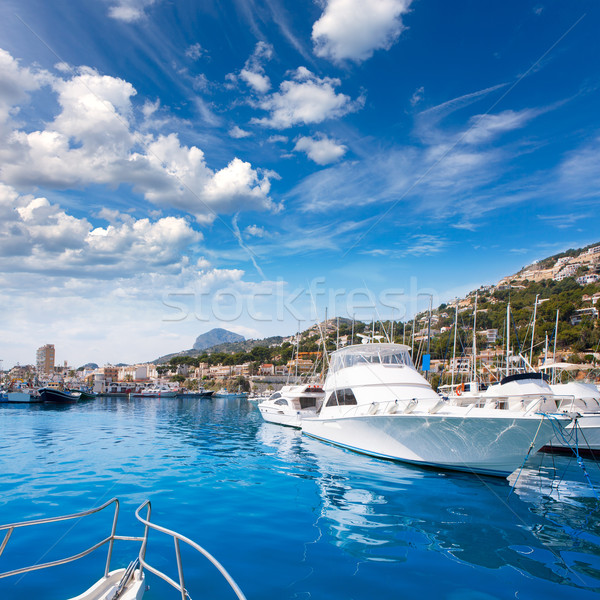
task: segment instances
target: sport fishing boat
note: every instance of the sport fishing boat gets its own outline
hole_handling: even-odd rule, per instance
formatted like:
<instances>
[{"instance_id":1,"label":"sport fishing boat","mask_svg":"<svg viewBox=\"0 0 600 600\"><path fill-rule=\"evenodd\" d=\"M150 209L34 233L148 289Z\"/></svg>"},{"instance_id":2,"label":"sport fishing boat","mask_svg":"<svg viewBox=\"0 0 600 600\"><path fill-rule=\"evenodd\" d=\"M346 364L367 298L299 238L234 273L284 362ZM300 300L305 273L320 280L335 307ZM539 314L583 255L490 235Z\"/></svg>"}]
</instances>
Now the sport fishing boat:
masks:
<instances>
[{"instance_id":1,"label":"sport fishing boat","mask_svg":"<svg viewBox=\"0 0 600 600\"><path fill-rule=\"evenodd\" d=\"M257 404L264 421L277 424L300 428L303 418L315 416L321 407L325 394L321 386L314 384L306 384L304 385L290 385L282 387L281 391L273 393L268 399Z\"/></svg>"},{"instance_id":2,"label":"sport fishing boat","mask_svg":"<svg viewBox=\"0 0 600 600\"><path fill-rule=\"evenodd\" d=\"M325 401L317 416L302 419L302 431L312 437L359 452L383 458L442 468L506 477L524 463L529 452L536 451L549 441L557 427L564 427L572 419L563 415L547 419L543 413L537 412L537 402L527 410L512 411L486 407L453 405L435 393L430 384L416 370L410 357L408 346L388 343L371 343L349 346L332 353L329 369L324 385Z\"/></svg>"},{"instance_id":3,"label":"sport fishing boat","mask_svg":"<svg viewBox=\"0 0 600 600\"><path fill-rule=\"evenodd\" d=\"M0 545L0 557L4 551L13 533L15 538L21 530L30 529L24 536L31 544L32 534L31 529L41 525L41 531L46 532L48 524L74 520L79 526L81 519L107 509L110 505L115 507L110 534L106 537L97 536L89 548L72 556L41 564L38 562L31 565L0 573L0 579L70 563L89 555L103 546L107 546L107 556L101 567L101 577L88 589L70 600L141 600L146 590L146 571L158 576L178 591L182 598L189 598L190 594L185 585L180 543L186 544L207 558L218 570L227 582L239 600L246 600L244 595L233 579L221 564L206 550L188 538L151 522L151 501L146 501L135 511L135 516L144 526L144 536L127 536L117 535L116 530L119 511L119 499L113 498L97 508L74 514L10 524L0 526L0 534L4 532L4 538ZM174 580L148 563L146 557L150 528L173 538L179 581ZM114 570L110 569L114 543L118 540L142 542L139 553L126 567ZM140 514L145 507L146 515Z\"/></svg>"}]
</instances>

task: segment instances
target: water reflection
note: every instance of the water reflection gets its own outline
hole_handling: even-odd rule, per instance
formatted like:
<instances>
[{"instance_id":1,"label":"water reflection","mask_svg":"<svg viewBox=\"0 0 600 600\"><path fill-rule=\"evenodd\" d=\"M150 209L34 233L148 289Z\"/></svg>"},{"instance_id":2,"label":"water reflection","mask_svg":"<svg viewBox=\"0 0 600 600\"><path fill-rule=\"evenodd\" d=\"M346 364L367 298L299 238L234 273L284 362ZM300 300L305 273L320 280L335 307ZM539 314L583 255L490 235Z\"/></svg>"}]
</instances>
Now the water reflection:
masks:
<instances>
[{"instance_id":1,"label":"water reflection","mask_svg":"<svg viewBox=\"0 0 600 600\"><path fill-rule=\"evenodd\" d=\"M511 482L459 473L441 472L377 460L361 456L302 437L296 432L265 424L258 434L260 440L276 449L283 460L294 460L300 447L313 460L321 499L316 526L322 536L360 562L406 562L414 553L434 552L463 564L495 570L508 566L534 578L575 588L600 591L600 511L592 490L587 485L576 465L569 465L565 459L557 459L562 472L562 481L558 489L553 469L540 469L536 463L524 470L514 494L509 498ZM539 493L546 488L555 494Z\"/></svg>"}]
</instances>

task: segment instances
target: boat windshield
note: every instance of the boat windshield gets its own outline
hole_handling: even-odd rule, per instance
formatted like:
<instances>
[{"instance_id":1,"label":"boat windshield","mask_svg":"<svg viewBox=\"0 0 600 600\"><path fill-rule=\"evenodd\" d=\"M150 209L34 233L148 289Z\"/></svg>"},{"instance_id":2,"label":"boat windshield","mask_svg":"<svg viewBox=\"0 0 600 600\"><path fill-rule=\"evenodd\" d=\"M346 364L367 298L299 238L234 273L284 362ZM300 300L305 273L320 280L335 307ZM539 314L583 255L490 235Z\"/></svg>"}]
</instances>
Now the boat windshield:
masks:
<instances>
[{"instance_id":1,"label":"boat windshield","mask_svg":"<svg viewBox=\"0 0 600 600\"><path fill-rule=\"evenodd\" d=\"M335 372L342 369L363 364L381 364L388 367L413 366L408 350L403 347L389 344L370 344L362 346L355 346L334 354L331 359L330 368L330 372Z\"/></svg>"}]
</instances>

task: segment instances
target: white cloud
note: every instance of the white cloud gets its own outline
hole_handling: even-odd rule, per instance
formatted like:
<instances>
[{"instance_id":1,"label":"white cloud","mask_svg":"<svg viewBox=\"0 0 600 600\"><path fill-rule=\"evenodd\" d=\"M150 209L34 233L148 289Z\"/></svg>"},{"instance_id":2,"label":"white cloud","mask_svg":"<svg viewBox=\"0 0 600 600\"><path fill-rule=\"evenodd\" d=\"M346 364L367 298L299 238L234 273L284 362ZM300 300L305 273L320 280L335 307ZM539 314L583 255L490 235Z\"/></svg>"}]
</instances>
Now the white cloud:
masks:
<instances>
[{"instance_id":1,"label":"white cloud","mask_svg":"<svg viewBox=\"0 0 600 600\"><path fill-rule=\"evenodd\" d=\"M271 112L270 117L252 120L256 123L280 129L287 128L297 124L309 124L320 123L327 119L340 117L348 113L359 109L362 105L362 99L353 102L349 96L335 93L335 88L341 84L339 79L325 77L319 78L304 67L300 67L293 73L293 79L282 82L280 86L280 90L263 99L259 104L261 108Z\"/></svg>"},{"instance_id":2,"label":"white cloud","mask_svg":"<svg viewBox=\"0 0 600 600\"><path fill-rule=\"evenodd\" d=\"M289 141L287 136L279 135L271 135L267 140L267 142L274 143L286 143Z\"/></svg>"},{"instance_id":3,"label":"white cloud","mask_svg":"<svg viewBox=\"0 0 600 600\"><path fill-rule=\"evenodd\" d=\"M396 42L404 28L400 17L408 11L411 0L327 0L323 15L313 25L312 36L315 54L337 62L348 59L358 62L363 61L371 57L375 50L388 49Z\"/></svg>"},{"instance_id":4,"label":"white cloud","mask_svg":"<svg viewBox=\"0 0 600 600\"><path fill-rule=\"evenodd\" d=\"M256 45L252 55L247 60L244 67L239 74L239 78L242 80L257 93L262 95L268 92L271 86L269 77L265 75L263 63L271 59L273 52L273 47L269 44L260 40ZM230 73L229 78L235 81L235 76Z\"/></svg>"},{"instance_id":5,"label":"white cloud","mask_svg":"<svg viewBox=\"0 0 600 600\"><path fill-rule=\"evenodd\" d=\"M255 225L251 225L245 228L245 232L246 236L250 237L254 237L263 238L266 234L266 230L262 227Z\"/></svg>"},{"instance_id":6,"label":"white cloud","mask_svg":"<svg viewBox=\"0 0 600 600\"><path fill-rule=\"evenodd\" d=\"M229 134L232 138L239 139L250 137L252 134L249 132L240 128L240 127L236 125L229 130Z\"/></svg>"},{"instance_id":7,"label":"white cloud","mask_svg":"<svg viewBox=\"0 0 600 600\"><path fill-rule=\"evenodd\" d=\"M43 85L51 81L51 77L46 71L38 70L33 70L25 67L21 67L18 61L11 56L8 52L0 48L0 124L8 120L11 111L16 110L17 105L27 100L28 93L38 89Z\"/></svg>"},{"instance_id":8,"label":"white cloud","mask_svg":"<svg viewBox=\"0 0 600 600\"><path fill-rule=\"evenodd\" d=\"M5 272L34 272L59 273L98 278L130 276L139 272L148 272L156 269L179 270L189 263L187 257L190 248L203 238L184 218L167 217L152 221L148 219L135 219L129 215L121 215L114 210L102 215L111 219L112 223L106 227L93 227L86 218L76 218L43 197L19 196L10 186L1 186L0 191L0 214L4 217L0 223L0 269ZM20 256L18 263L14 263L12 256Z\"/></svg>"},{"instance_id":9,"label":"white cloud","mask_svg":"<svg viewBox=\"0 0 600 600\"><path fill-rule=\"evenodd\" d=\"M297 141L294 150L305 152L310 159L320 165L325 165L335 162L344 155L347 150L346 146L339 144L334 140L330 139L322 135L317 139L310 137L300 137Z\"/></svg>"},{"instance_id":10,"label":"white cloud","mask_svg":"<svg viewBox=\"0 0 600 600\"><path fill-rule=\"evenodd\" d=\"M76 186L83 187L93 184L116 186L128 184L156 205L187 211L201 221L212 221L219 212L234 212L245 209L261 210L274 208L268 195L273 172L252 168L251 164L234 157L224 168L213 170L207 167L203 151L199 147L182 145L176 134L165 135L141 134L135 130L133 99L137 92L130 83L118 78L101 75L92 69L82 66L72 77L51 79L51 89L57 96L60 112L41 130L23 130L9 118L6 123L7 135L0 136L0 178L6 183L22 189L45 186L61 189ZM13 74L9 81L18 82L4 90L5 103L24 101L27 91L41 85L40 79L6 55L2 55L7 71ZM145 102L142 109L145 120L141 127L147 130L160 104ZM234 133L240 134L242 130L233 128Z\"/></svg>"},{"instance_id":11,"label":"white cloud","mask_svg":"<svg viewBox=\"0 0 600 600\"><path fill-rule=\"evenodd\" d=\"M118 1L109 8L109 16L114 19L130 23L140 20L145 16L145 9L155 3L156 0L116 0Z\"/></svg>"},{"instance_id":12,"label":"white cloud","mask_svg":"<svg viewBox=\"0 0 600 600\"><path fill-rule=\"evenodd\" d=\"M523 127L530 120L541 113L538 110L526 109L519 111L508 110L495 114L476 115L470 118L469 127L460 140L471 145L488 141L505 132Z\"/></svg>"},{"instance_id":13,"label":"white cloud","mask_svg":"<svg viewBox=\"0 0 600 600\"><path fill-rule=\"evenodd\" d=\"M416 89L411 98L410 101L411 106L416 106L423 99L424 91L425 91L424 86L420 86L420 87Z\"/></svg>"},{"instance_id":14,"label":"white cloud","mask_svg":"<svg viewBox=\"0 0 600 600\"><path fill-rule=\"evenodd\" d=\"M193 60L197 60L203 55L205 51L199 43L196 43L191 45L187 48L185 52L185 56Z\"/></svg>"}]
</instances>

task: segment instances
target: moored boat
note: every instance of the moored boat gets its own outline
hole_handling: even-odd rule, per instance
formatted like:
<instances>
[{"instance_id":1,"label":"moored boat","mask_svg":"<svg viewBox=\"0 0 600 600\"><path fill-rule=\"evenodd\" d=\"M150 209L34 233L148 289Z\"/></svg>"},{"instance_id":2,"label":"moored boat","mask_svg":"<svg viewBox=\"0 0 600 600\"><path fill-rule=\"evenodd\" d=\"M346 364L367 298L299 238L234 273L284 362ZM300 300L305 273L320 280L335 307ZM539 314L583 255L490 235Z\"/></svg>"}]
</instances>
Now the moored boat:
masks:
<instances>
[{"instance_id":1,"label":"moored boat","mask_svg":"<svg viewBox=\"0 0 600 600\"><path fill-rule=\"evenodd\" d=\"M300 428L302 419L308 417L314 417L321 407L325 394L321 386L312 384L285 386L280 390L258 404L259 411L266 422Z\"/></svg>"},{"instance_id":2,"label":"moored boat","mask_svg":"<svg viewBox=\"0 0 600 600\"><path fill-rule=\"evenodd\" d=\"M81 398L81 392L64 391L52 388L41 388L39 391L40 397L42 402L63 403L61 404L78 402Z\"/></svg>"},{"instance_id":3,"label":"moored boat","mask_svg":"<svg viewBox=\"0 0 600 600\"><path fill-rule=\"evenodd\" d=\"M325 400L318 416L302 420L302 431L312 437L359 452L383 458L442 468L506 477L524 463L529 451L538 451L552 436L556 427L564 427L571 419L563 415L548 419L539 411L537 402L527 410L512 411L486 407L453 405L436 394L429 384L414 368L407 346L395 344L365 344L346 347L333 353L324 387Z\"/></svg>"}]
</instances>

